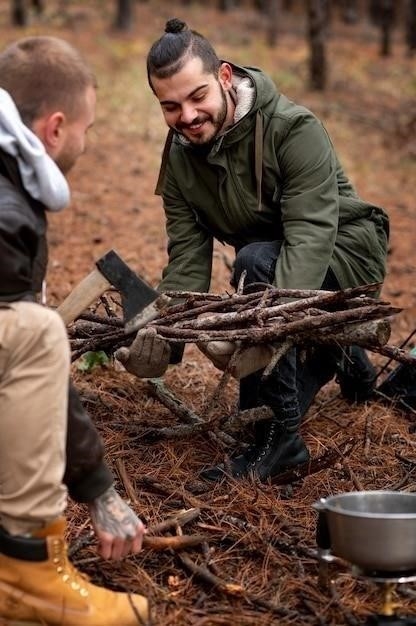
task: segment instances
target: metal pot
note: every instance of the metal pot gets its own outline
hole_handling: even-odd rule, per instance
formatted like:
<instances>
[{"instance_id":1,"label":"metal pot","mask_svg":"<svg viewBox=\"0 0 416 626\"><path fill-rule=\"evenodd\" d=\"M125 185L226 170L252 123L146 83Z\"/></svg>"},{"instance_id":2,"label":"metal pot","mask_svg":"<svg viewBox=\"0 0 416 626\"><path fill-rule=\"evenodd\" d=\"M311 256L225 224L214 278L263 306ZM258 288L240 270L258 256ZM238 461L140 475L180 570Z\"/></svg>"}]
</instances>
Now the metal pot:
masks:
<instances>
[{"instance_id":1,"label":"metal pot","mask_svg":"<svg viewBox=\"0 0 416 626\"><path fill-rule=\"evenodd\" d=\"M407 493L379 490L381 491L363 491L344 493L322 499L313 505L319 513L317 536L318 547L322 549L330 549L331 553L366 571L407 571L416 569L416 493Z\"/></svg>"}]
</instances>

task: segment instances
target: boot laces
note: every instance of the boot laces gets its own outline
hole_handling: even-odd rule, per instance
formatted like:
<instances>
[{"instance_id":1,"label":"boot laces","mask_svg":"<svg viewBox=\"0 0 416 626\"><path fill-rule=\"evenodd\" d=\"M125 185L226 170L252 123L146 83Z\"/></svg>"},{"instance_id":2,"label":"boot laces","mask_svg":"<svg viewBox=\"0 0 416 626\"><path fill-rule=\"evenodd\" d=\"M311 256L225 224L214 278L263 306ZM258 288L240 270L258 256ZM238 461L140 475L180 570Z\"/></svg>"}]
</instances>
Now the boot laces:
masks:
<instances>
[{"instance_id":1,"label":"boot laces","mask_svg":"<svg viewBox=\"0 0 416 626\"><path fill-rule=\"evenodd\" d=\"M273 443L274 439L277 429L277 425L274 421L270 425L269 431L265 442L256 458L250 464L250 466L254 466L257 463L261 461L264 456L268 453Z\"/></svg>"},{"instance_id":2,"label":"boot laces","mask_svg":"<svg viewBox=\"0 0 416 626\"><path fill-rule=\"evenodd\" d=\"M52 560L58 574L66 585L67 583L72 590L77 592L84 598L88 597L89 593L88 588L89 579L86 575L78 571L69 560L66 554L66 543L59 538L55 538L52 542Z\"/></svg>"}]
</instances>

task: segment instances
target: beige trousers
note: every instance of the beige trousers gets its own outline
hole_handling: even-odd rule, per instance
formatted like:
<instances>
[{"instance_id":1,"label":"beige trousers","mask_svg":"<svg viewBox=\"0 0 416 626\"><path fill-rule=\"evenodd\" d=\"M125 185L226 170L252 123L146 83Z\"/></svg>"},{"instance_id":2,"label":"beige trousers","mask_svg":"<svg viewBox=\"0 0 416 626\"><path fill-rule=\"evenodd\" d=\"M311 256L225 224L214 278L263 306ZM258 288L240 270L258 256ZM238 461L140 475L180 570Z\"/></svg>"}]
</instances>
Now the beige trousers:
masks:
<instances>
[{"instance_id":1,"label":"beige trousers","mask_svg":"<svg viewBox=\"0 0 416 626\"><path fill-rule=\"evenodd\" d=\"M56 312L31 302L0 303L0 524L12 534L24 534L41 527L62 514L66 506L67 493L62 481L65 469L68 389L70 360L68 340L63 322Z\"/></svg>"}]
</instances>

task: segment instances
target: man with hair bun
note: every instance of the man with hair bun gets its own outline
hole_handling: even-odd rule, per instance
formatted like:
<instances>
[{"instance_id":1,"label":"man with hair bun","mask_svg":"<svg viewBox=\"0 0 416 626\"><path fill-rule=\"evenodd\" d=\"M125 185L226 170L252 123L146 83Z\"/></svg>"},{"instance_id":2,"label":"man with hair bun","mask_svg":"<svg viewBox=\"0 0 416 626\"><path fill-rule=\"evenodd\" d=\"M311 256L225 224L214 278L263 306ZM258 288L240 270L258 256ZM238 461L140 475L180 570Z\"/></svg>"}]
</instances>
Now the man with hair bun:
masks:
<instances>
[{"instance_id":1,"label":"man with hair bun","mask_svg":"<svg viewBox=\"0 0 416 626\"><path fill-rule=\"evenodd\" d=\"M160 104L169 132L163 155L157 190L162 195L166 217L169 259L158 289L206 292L210 287L214 239L233 246L236 254L232 283L235 288L245 271L245 288L254 283L266 283L280 288L337 290L372 283L380 283L384 280L388 233L388 217L382 209L362 200L345 174L323 124L306 108L296 104L280 93L271 79L257 67L241 67L220 59L207 39L178 19L167 21L165 32L152 46L146 59L149 85ZM232 457L228 468L221 465L204 470L202 474L208 480L222 479L228 470L235 477L253 474L262 481L308 460L309 453L299 432L302 417L320 388L336 374L344 396L353 401L366 400L372 391L376 374L364 351L355 346L345 351L318 347L302 361L294 348L290 349L264 381L261 373L272 357L272 346L260 344L241 355L234 368L236 378L240 378L240 410L266 405L273 410L271 420L256 424L254 445ZM235 343L214 341L200 347L218 368L225 369L236 347ZM169 351L162 352L159 345L152 355L150 348L145 358L161 376L169 362ZM135 346L144 340L139 334L125 358L130 371L144 371Z\"/></svg>"},{"instance_id":2,"label":"man with hair bun","mask_svg":"<svg viewBox=\"0 0 416 626\"><path fill-rule=\"evenodd\" d=\"M61 211L70 201L69 187L64 176L84 151L87 131L94 122L96 97L95 77L79 53L63 40L51 37L30 37L18 41L0 52L0 460L0 624L29 626L131 626L148 623L148 602L144 596L111 591L92 584L69 562L65 534L65 511L68 493L76 502L87 503L102 557L118 559L140 550L145 529L142 522L115 490L113 476L103 460L103 445L73 386L69 386L70 352L65 327L58 313L39 303L47 262L46 231L46 211Z\"/></svg>"}]
</instances>

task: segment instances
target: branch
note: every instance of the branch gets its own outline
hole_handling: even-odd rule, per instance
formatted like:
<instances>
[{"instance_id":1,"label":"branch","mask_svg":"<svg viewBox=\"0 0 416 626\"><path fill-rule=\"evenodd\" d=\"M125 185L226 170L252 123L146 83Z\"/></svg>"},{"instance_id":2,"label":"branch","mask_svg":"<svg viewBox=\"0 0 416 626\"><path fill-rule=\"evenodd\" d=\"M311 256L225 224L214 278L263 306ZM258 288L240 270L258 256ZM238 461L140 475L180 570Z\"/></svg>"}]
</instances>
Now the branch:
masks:
<instances>
[{"instance_id":1,"label":"branch","mask_svg":"<svg viewBox=\"0 0 416 626\"><path fill-rule=\"evenodd\" d=\"M202 418L192 411L169 390L166 387L162 379L149 379L147 382L152 393L162 404L176 415L183 421L188 424L197 424L203 422Z\"/></svg>"}]
</instances>

